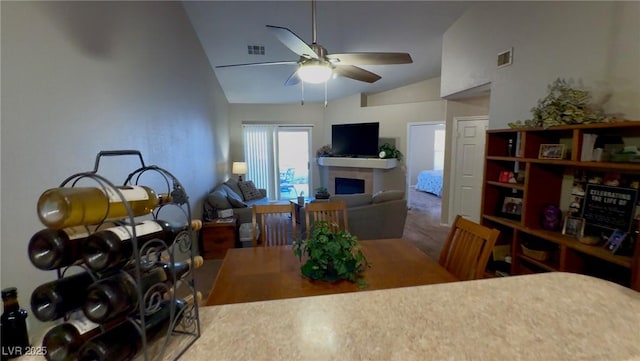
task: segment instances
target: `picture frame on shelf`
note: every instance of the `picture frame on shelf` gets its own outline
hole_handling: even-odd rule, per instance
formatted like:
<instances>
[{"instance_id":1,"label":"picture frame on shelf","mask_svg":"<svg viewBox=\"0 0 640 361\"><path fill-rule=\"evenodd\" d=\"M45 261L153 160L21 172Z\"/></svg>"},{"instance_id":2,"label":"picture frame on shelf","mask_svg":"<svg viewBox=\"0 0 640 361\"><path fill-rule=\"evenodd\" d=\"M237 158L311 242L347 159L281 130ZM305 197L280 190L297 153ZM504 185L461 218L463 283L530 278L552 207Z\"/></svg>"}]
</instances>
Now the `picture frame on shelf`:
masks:
<instances>
[{"instance_id":1,"label":"picture frame on shelf","mask_svg":"<svg viewBox=\"0 0 640 361\"><path fill-rule=\"evenodd\" d=\"M597 233L605 232L605 234L614 229L620 230L626 232L630 231L633 220L638 197L638 190L633 188L618 187L587 183L581 211L581 215L587 222L590 234L592 230Z\"/></svg>"},{"instance_id":2,"label":"picture frame on shelf","mask_svg":"<svg viewBox=\"0 0 640 361\"><path fill-rule=\"evenodd\" d=\"M572 236L579 238L583 237L585 224L585 219L581 217L575 217L570 215L565 217L563 224L562 233L563 235Z\"/></svg>"},{"instance_id":3,"label":"picture frame on shelf","mask_svg":"<svg viewBox=\"0 0 640 361\"><path fill-rule=\"evenodd\" d=\"M563 159L565 151L565 144L541 144L539 150L538 159Z\"/></svg>"},{"instance_id":4,"label":"picture frame on shelf","mask_svg":"<svg viewBox=\"0 0 640 361\"><path fill-rule=\"evenodd\" d=\"M619 230L614 230L607 240L603 247L608 250L615 254L623 243L624 243L627 238L629 233Z\"/></svg>"},{"instance_id":5,"label":"picture frame on shelf","mask_svg":"<svg viewBox=\"0 0 640 361\"><path fill-rule=\"evenodd\" d=\"M499 214L503 217L518 220L520 220L522 212L522 207L523 199L521 195L514 194L514 195L504 195L500 204Z\"/></svg>"}]
</instances>

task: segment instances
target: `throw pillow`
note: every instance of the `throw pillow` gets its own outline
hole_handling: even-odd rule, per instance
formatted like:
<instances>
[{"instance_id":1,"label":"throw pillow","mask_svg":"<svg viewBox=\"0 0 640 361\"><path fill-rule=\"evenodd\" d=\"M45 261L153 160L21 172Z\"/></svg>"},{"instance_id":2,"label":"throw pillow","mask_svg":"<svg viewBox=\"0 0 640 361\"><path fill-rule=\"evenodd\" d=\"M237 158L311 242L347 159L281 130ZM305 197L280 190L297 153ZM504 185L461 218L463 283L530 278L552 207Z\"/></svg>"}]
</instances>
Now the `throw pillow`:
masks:
<instances>
[{"instance_id":1,"label":"throw pillow","mask_svg":"<svg viewBox=\"0 0 640 361\"><path fill-rule=\"evenodd\" d=\"M261 192L256 188L253 182L254 181L241 181L243 182L238 182L238 185L240 189L245 201L253 200L256 199L260 199L263 197Z\"/></svg>"},{"instance_id":2,"label":"throw pillow","mask_svg":"<svg viewBox=\"0 0 640 361\"><path fill-rule=\"evenodd\" d=\"M391 190L389 191L382 191L377 193L373 195L372 199L372 203L380 203L395 200L399 200L404 198L405 191L395 190Z\"/></svg>"},{"instance_id":3,"label":"throw pillow","mask_svg":"<svg viewBox=\"0 0 640 361\"><path fill-rule=\"evenodd\" d=\"M226 192L220 188L220 190L216 190L210 193L209 194L207 199L209 204L216 209L228 209L233 207L228 200Z\"/></svg>"},{"instance_id":4,"label":"throw pillow","mask_svg":"<svg viewBox=\"0 0 640 361\"><path fill-rule=\"evenodd\" d=\"M230 178L224 183L222 183L231 189L231 190L239 196L242 197L242 193L238 184L238 182L236 179Z\"/></svg>"},{"instance_id":5,"label":"throw pillow","mask_svg":"<svg viewBox=\"0 0 640 361\"><path fill-rule=\"evenodd\" d=\"M243 208L247 207L240 195L234 192L228 185L224 184L223 185L223 189L225 190L227 198L230 204L235 208Z\"/></svg>"}]
</instances>

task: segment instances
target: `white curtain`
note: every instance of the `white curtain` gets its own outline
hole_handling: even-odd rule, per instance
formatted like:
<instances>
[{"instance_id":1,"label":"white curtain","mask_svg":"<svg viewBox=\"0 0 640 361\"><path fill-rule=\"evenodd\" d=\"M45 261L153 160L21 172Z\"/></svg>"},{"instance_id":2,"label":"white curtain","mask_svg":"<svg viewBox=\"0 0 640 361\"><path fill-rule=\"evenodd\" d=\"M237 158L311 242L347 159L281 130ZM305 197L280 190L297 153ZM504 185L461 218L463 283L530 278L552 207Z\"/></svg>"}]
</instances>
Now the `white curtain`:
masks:
<instances>
[{"instance_id":1,"label":"white curtain","mask_svg":"<svg viewBox=\"0 0 640 361\"><path fill-rule=\"evenodd\" d=\"M275 165L274 138L277 131L277 126L271 125L243 125L243 132L245 161L248 167L248 172L245 178L253 181L257 188L262 188L267 189L267 196L272 199L276 197L276 184L271 180L275 179Z\"/></svg>"}]
</instances>

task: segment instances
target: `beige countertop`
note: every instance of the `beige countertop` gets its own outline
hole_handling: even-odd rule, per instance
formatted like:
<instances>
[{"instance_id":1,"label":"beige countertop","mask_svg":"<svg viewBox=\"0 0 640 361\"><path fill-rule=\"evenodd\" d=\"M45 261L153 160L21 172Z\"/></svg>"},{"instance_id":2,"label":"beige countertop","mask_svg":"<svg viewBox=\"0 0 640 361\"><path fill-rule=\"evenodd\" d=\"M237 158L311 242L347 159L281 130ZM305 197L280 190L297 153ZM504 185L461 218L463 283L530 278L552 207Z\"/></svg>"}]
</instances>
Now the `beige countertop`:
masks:
<instances>
[{"instance_id":1,"label":"beige countertop","mask_svg":"<svg viewBox=\"0 0 640 361\"><path fill-rule=\"evenodd\" d=\"M189 361L232 360L481 360L640 360L640 293L607 281L582 275L566 273L546 273L532 275L319 296L204 307L199 308L202 335L186 351L180 359ZM172 359L185 348L176 346L182 340L177 336L162 359ZM19 360L41 360L43 357L24 357ZM151 353L153 361L159 354Z\"/></svg>"},{"instance_id":2,"label":"beige countertop","mask_svg":"<svg viewBox=\"0 0 640 361\"><path fill-rule=\"evenodd\" d=\"M640 360L640 293L600 279L570 273L546 273L542 274L352 293L206 307L200 308L201 336L182 356L181 360L395 360L514 360Z\"/></svg>"}]
</instances>

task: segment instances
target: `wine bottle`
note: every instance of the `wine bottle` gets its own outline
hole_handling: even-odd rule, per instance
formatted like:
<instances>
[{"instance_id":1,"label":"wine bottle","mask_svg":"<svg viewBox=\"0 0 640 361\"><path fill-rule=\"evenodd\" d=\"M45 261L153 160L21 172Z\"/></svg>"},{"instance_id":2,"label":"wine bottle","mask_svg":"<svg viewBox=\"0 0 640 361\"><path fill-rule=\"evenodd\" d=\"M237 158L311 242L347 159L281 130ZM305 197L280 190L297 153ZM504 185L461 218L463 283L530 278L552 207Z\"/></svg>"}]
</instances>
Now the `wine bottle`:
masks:
<instances>
[{"instance_id":1,"label":"wine bottle","mask_svg":"<svg viewBox=\"0 0 640 361\"><path fill-rule=\"evenodd\" d=\"M132 321L125 321L117 326L93 338L86 342L79 352L78 356L78 360L85 361L109 361L132 360L142 349L142 335L138 330L138 326L134 325ZM158 339L162 336L166 334L171 323L171 301L162 301L161 308L156 312L145 318L145 335L148 344ZM180 300L175 301L174 315L178 315L178 320L183 315L183 311L187 306L187 302Z\"/></svg>"},{"instance_id":2,"label":"wine bottle","mask_svg":"<svg viewBox=\"0 0 640 361\"><path fill-rule=\"evenodd\" d=\"M115 227L96 232L88 237L86 243L83 257L85 262L88 267L95 271L103 270L117 265L127 261L133 256L134 248L132 239L133 231L133 227L129 225L125 226ZM138 249L146 242L153 239L159 239L164 241L168 245L172 244L178 234L183 231L187 230L189 226L177 226L173 225L168 222L159 220L148 220L135 225L135 231ZM191 221L191 227L195 229L201 224L201 220Z\"/></svg>"},{"instance_id":3,"label":"wine bottle","mask_svg":"<svg viewBox=\"0 0 640 361\"><path fill-rule=\"evenodd\" d=\"M21 356L26 353L29 346L29 338L26 323L27 313L24 309L20 308L17 297L17 289L13 287L2 289L1 294L3 305L3 312L0 317L1 359L6 360Z\"/></svg>"},{"instance_id":4,"label":"wine bottle","mask_svg":"<svg viewBox=\"0 0 640 361\"><path fill-rule=\"evenodd\" d=\"M161 283L172 285L175 280L179 280L191 270L191 264L188 262L176 262L174 266L175 272L175 279L171 270L162 266L146 270L141 275L141 285L136 285L133 273L134 269L129 270L130 274L124 271L109 277L100 280L89 287L83 310L87 318L94 322L103 323L133 311L138 307L138 298L137 287L140 287L143 294L147 292L152 286Z\"/></svg>"},{"instance_id":5,"label":"wine bottle","mask_svg":"<svg viewBox=\"0 0 640 361\"><path fill-rule=\"evenodd\" d=\"M83 317L75 317L62 324L53 327L44 336L42 345L47 351L44 357L50 361L70 361L77 360L78 351L85 343L89 339L101 333L101 325L93 322Z\"/></svg>"},{"instance_id":6,"label":"wine bottle","mask_svg":"<svg viewBox=\"0 0 640 361\"><path fill-rule=\"evenodd\" d=\"M72 361L78 359L78 352L83 345L90 339L100 334L103 329L108 330L118 325L122 321L117 319L110 324L102 325L93 322L82 316L73 315L67 322L56 326L49 330L44 336L42 345L47 351L45 358L49 361ZM187 304L193 304L194 297L192 293L182 299ZM202 299L202 292L196 292L196 299L199 305Z\"/></svg>"},{"instance_id":7,"label":"wine bottle","mask_svg":"<svg viewBox=\"0 0 640 361\"><path fill-rule=\"evenodd\" d=\"M191 270L196 269L202 266L204 261L202 256L195 256L192 263L191 259L186 260L182 262L176 262L172 264L171 262L164 260L165 261L156 262L156 266L160 267L164 270L167 277L172 284L175 284L179 279L184 278L188 275ZM176 278L174 278L174 269L175 271Z\"/></svg>"},{"instance_id":8,"label":"wine bottle","mask_svg":"<svg viewBox=\"0 0 640 361\"><path fill-rule=\"evenodd\" d=\"M107 219L115 219L124 218L129 216L127 208L119 194L111 187L74 187L70 188L55 188L45 191L38 200L37 211L39 218L43 224L49 228L58 229L81 225L97 224ZM171 197L167 195L157 195L151 188L144 186L119 186L118 189L128 204L134 216L139 216L151 213L157 206L171 201Z\"/></svg>"},{"instance_id":9,"label":"wine bottle","mask_svg":"<svg viewBox=\"0 0 640 361\"><path fill-rule=\"evenodd\" d=\"M95 232L97 228L96 226L79 226L62 229L51 229L47 228L39 231L31 237L28 247L28 255L33 265L38 268L44 270L50 270L66 266L71 265L82 259L84 247L86 240L90 233ZM116 226L112 223L108 222L100 225L99 228L106 228Z\"/></svg>"},{"instance_id":10,"label":"wine bottle","mask_svg":"<svg viewBox=\"0 0 640 361\"><path fill-rule=\"evenodd\" d=\"M43 322L50 321L63 317L68 312L81 307L84 303L85 299L85 295L82 291L88 288L94 281L92 276L86 272L76 274L40 285L32 292L31 299L31 309L36 318Z\"/></svg>"}]
</instances>

